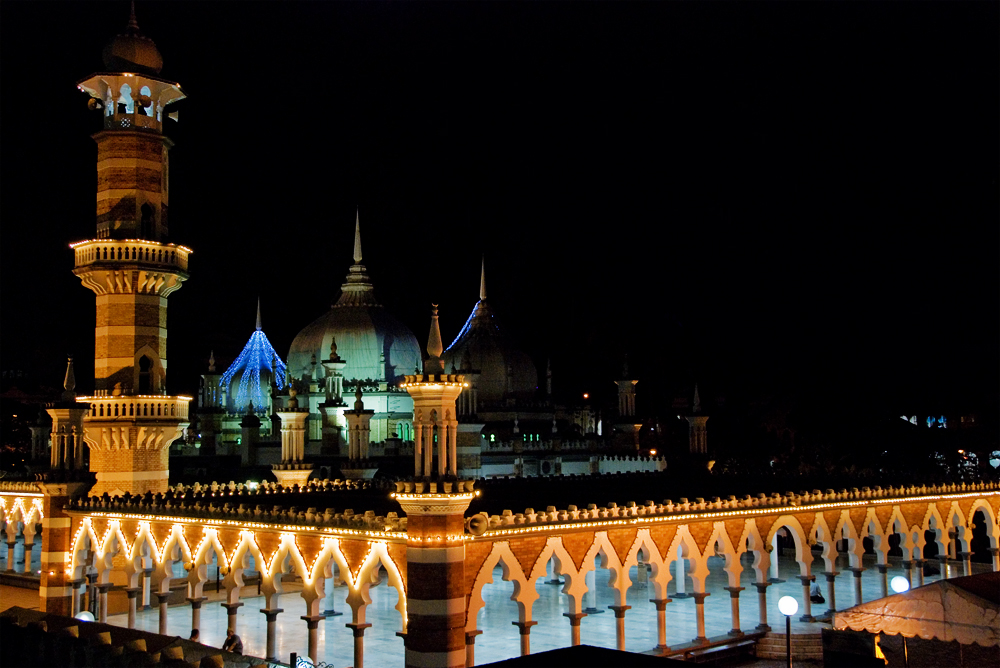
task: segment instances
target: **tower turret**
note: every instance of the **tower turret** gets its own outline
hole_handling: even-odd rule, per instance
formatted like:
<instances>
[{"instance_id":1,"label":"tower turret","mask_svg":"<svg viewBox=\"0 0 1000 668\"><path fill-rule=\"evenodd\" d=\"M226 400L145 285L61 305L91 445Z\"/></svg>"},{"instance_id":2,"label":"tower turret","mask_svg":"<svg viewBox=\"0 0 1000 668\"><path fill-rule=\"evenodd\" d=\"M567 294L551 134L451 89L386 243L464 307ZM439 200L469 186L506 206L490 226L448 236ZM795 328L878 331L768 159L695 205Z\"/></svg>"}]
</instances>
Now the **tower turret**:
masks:
<instances>
[{"instance_id":1,"label":"tower turret","mask_svg":"<svg viewBox=\"0 0 1000 668\"><path fill-rule=\"evenodd\" d=\"M89 108L102 110L104 128L92 137L97 144L97 190L96 231L93 238L70 245L75 255L74 274L96 294L95 396L79 398L92 406L85 423L84 437L91 449L90 465L99 480L91 494L130 492L134 494L166 491L168 472L168 449L188 425L188 397L166 395L167 297L187 279L189 248L167 242L168 152L173 143L162 133L166 106L185 97L180 85L160 76L163 61L154 43L140 32L133 9L128 25L103 51L106 71L95 73L76 85L91 96Z\"/></svg>"}]
</instances>

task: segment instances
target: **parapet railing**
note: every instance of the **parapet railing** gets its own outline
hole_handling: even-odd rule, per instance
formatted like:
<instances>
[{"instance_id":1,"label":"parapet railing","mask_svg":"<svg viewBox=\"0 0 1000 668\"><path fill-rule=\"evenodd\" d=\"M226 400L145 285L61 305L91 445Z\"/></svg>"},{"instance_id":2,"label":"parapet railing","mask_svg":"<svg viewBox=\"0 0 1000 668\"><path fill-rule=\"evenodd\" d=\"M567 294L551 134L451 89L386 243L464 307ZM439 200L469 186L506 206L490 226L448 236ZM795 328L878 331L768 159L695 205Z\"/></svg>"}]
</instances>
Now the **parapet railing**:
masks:
<instances>
[{"instance_id":1,"label":"parapet railing","mask_svg":"<svg viewBox=\"0 0 1000 668\"><path fill-rule=\"evenodd\" d=\"M188 256L191 249L173 244L168 244L145 240L124 240L98 239L76 243L71 246L75 253L75 268L98 264L134 264L138 263L158 265L176 268L184 272L188 271Z\"/></svg>"}]
</instances>

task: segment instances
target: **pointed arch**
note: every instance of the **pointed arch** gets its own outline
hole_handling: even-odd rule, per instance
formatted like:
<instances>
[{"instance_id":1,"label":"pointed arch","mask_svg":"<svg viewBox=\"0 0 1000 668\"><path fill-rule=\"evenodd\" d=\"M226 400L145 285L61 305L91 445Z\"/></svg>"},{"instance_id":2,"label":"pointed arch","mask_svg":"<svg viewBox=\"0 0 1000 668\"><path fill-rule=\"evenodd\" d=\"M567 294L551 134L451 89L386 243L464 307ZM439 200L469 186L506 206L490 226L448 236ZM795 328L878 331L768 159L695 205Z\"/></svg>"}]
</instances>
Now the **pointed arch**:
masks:
<instances>
[{"instance_id":1,"label":"pointed arch","mask_svg":"<svg viewBox=\"0 0 1000 668\"><path fill-rule=\"evenodd\" d=\"M531 606L538 596L534 588L528 586L527 579L516 557L511 550L508 541L495 541L490 553L481 566L469 598L466 629L470 631L476 630L478 613L485 605L482 595L483 586L493 582L493 571L499 563L504 571L501 579L514 584L514 592L510 598L518 604L520 621L530 621Z\"/></svg>"},{"instance_id":2,"label":"pointed arch","mask_svg":"<svg viewBox=\"0 0 1000 668\"><path fill-rule=\"evenodd\" d=\"M800 575L805 576L811 575L811 569L812 557L807 535L797 517L793 515L780 515L770 527L766 543L770 544L779 529L786 528L792 536L796 552L796 559L800 568ZM805 559L807 554L809 558Z\"/></svg>"}]
</instances>

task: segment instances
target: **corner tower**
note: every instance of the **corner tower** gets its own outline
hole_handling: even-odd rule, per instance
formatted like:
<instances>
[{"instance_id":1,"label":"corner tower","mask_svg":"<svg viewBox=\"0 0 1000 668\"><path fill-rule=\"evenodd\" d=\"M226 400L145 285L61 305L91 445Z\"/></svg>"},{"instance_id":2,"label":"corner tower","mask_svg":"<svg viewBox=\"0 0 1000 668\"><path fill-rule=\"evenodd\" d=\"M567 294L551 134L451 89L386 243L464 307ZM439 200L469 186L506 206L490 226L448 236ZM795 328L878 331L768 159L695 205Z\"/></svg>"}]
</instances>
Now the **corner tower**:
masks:
<instances>
[{"instance_id":1,"label":"corner tower","mask_svg":"<svg viewBox=\"0 0 1000 668\"><path fill-rule=\"evenodd\" d=\"M79 398L92 406L84 422L84 437L91 449L90 465L98 480L90 494L166 492L169 444L181 435L188 422L188 397L166 395L167 297L187 279L189 248L167 242L168 153L173 143L162 133L167 106L185 97L180 85L160 77L163 60L154 43L139 31L133 6L127 28L103 49L105 69L79 82L77 87L91 96L88 108L102 111L103 129L92 137L97 144L96 232L93 238L70 245L76 255L74 273L96 296L95 361L95 396Z\"/></svg>"}]
</instances>

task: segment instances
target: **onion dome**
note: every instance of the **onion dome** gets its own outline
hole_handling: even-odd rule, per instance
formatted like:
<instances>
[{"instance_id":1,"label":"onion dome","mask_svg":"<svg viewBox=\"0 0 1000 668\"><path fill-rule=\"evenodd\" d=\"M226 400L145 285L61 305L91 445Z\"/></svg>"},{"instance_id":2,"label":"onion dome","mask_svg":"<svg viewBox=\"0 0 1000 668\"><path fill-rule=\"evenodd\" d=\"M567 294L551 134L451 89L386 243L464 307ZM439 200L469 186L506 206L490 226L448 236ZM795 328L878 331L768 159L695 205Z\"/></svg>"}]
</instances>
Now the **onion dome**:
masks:
<instances>
[{"instance_id":1,"label":"onion dome","mask_svg":"<svg viewBox=\"0 0 1000 668\"><path fill-rule=\"evenodd\" d=\"M140 32L135 15L134 1L131 6L131 12L129 22L124 33L115 36L105 47L103 53L103 59L105 66L109 71L118 72L132 72L153 75L159 75L163 65L163 59L154 42Z\"/></svg>"},{"instance_id":2,"label":"onion dome","mask_svg":"<svg viewBox=\"0 0 1000 668\"><path fill-rule=\"evenodd\" d=\"M443 354L446 369L455 369L463 373L479 374L476 383L478 402L485 404L503 403L508 399L532 399L537 389L538 376L536 368L529 356L517 348L512 341L503 331L486 297L485 270L483 265L480 289L480 298L464 326L456 338Z\"/></svg>"},{"instance_id":3,"label":"onion dome","mask_svg":"<svg viewBox=\"0 0 1000 668\"><path fill-rule=\"evenodd\" d=\"M237 412L266 410L267 398L262 387L261 378L263 373L265 386L273 379L279 389L283 388L286 371L285 365L277 355L261 328L260 307L258 300L256 329L238 357L220 378L220 386L227 388L231 404L230 408ZM238 379L238 384L234 392L231 384L235 384Z\"/></svg>"},{"instance_id":4,"label":"onion dome","mask_svg":"<svg viewBox=\"0 0 1000 668\"><path fill-rule=\"evenodd\" d=\"M350 268L339 298L329 311L300 331L293 341L288 356L288 364L292 374L298 378L314 373L313 359L323 360L327 357L332 343L336 340L337 354L347 363L342 373L345 380L362 380L385 381L391 386L400 382L405 374L411 374L421 363L420 347L416 338L410 330L386 311L376 298L374 288L361 262L362 258L359 220L356 219L356 229L354 249L354 263Z\"/></svg>"}]
</instances>

